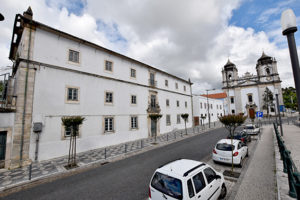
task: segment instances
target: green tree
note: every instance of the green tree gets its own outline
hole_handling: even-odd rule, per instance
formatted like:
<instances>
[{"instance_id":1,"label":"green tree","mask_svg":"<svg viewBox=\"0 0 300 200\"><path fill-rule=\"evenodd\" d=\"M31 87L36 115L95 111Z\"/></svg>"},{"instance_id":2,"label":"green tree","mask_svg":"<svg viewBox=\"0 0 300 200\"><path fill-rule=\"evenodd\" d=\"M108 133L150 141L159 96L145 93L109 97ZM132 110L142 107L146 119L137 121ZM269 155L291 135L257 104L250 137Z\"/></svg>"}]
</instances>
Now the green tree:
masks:
<instances>
[{"instance_id":1,"label":"green tree","mask_svg":"<svg viewBox=\"0 0 300 200\"><path fill-rule=\"evenodd\" d=\"M86 119L80 116L69 116L67 117L63 117L61 118L62 122L65 127L65 129L69 129L68 128L71 130L70 139L69 151L68 164L67 166L70 168L75 167L77 166L76 159L76 139L79 134L79 127L83 122Z\"/></svg>"},{"instance_id":2,"label":"green tree","mask_svg":"<svg viewBox=\"0 0 300 200\"><path fill-rule=\"evenodd\" d=\"M187 113L183 114L181 114L181 118L184 120L185 124L185 130L187 136L187 132L186 123L189 116L189 114Z\"/></svg>"},{"instance_id":3,"label":"green tree","mask_svg":"<svg viewBox=\"0 0 300 200\"><path fill-rule=\"evenodd\" d=\"M283 99L285 107L293 110L297 110L298 105L297 104L297 100L296 89L292 87L286 87L288 88L283 88L282 91L283 95Z\"/></svg>"},{"instance_id":4,"label":"green tree","mask_svg":"<svg viewBox=\"0 0 300 200\"><path fill-rule=\"evenodd\" d=\"M0 80L0 98L2 98L4 85L2 80L1 82Z\"/></svg>"},{"instance_id":5,"label":"green tree","mask_svg":"<svg viewBox=\"0 0 300 200\"><path fill-rule=\"evenodd\" d=\"M268 89L270 88L266 88L263 95L263 109L266 109L267 111L267 115L269 118L269 111L270 107L273 107L274 105L274 98L273 93Z\"/></svg>"},{"instance_id":6,"label":"green tree","mask_svg":"<svg viewBox=\"0 0 300 200\"><path fill-rule=\"evenodd\" d=\"M247 117L242 115L223 115L225 116L218 117L220 122L222 123L229 132L231 140L231 145L233 145L233 136L235 131L237 127L241 126L245 121ZM234 166L233 163L233 147L232 149L232 173L233 171Z\"/></svg>"}]
</instances>

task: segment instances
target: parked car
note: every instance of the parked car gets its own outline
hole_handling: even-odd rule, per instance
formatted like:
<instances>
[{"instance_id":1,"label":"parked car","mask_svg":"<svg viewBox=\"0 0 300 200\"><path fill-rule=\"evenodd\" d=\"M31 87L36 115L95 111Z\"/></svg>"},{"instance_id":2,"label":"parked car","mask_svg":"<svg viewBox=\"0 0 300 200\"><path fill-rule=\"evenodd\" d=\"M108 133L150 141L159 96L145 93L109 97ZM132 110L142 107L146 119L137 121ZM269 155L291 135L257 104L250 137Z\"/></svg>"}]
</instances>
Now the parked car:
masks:
<instances>
[{"instance_id":1,"label":"parked car","mask_svg":"<svg viewBox=\"0 0 300 200\"><path fill-rule=\"evenodd\" d=\"M247 145L239 140L232 140L232 145L231 143L231 139L223 139L219 141L218 141L213 150L213 154L212 155L213 161L218 162L226 163L231 164L232 162L232 148L233 150L233 164L242 167L242 162L245 157L248 156L248 149Z\"/></svg>"},{"instance_id":2,"label":"parked car","mask_svg":"<svg viewBox=\"0 0 300 200\"><path fill-rule=\"evenodd\" d=\"M215 171L212 167L207 164L197 161L184 159L180 159L162 166L157 169L151 179L149 187L149 200L172 200L176 199L193 200L208 200L206 199L216 200L220 197L223 198L226 196L227 190L225 184L223 175L220 173Z\"/></svg>"},{"instance_id":3,"label":"parked car","mask_svg":"<svg viewBox=\"0 0 300 200\"><path fill-rule=\"evenodd\" d=\"M256 134L260 133L260 129L257 125L249 124L248 124L244 127L244 131L250 135L258 135Z\"/></svg>"},{"instance_id":4,"label":"parked car","mask_svg":"<svg viewBox=\"0 0 300 200\"><path fill-rule=\"evenodd\" d=\"M237 132L233 134L233 139L240 140L244 143L252 142L251 141L251 136L244 131L239 131L241 132ZM227 139L231 139L231 135L229 134L227 137Z\"/></svg>"}]
</instances>

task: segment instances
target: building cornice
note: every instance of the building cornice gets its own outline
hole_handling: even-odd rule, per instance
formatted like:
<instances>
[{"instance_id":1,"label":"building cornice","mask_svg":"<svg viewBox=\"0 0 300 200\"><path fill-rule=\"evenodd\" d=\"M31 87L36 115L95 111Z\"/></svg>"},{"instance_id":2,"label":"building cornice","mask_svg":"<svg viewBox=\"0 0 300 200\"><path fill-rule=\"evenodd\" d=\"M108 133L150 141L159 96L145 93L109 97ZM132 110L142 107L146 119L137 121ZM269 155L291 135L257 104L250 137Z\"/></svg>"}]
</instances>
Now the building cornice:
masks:
<instances>
[{"instance_id":1,"label":"building cornice","mask_svg":"<svg viewBox=\"0 0 300 200\"><path fill-rule=\"evenodd\" d=\"M253 84L242 85L228 86L222 87L222 89L233 89L243 87L256 86L263 85L267 85L271 84L280 83L283 81L279 80L278 81L262 82L257 83Z\"/></svg>"}]
</instances>

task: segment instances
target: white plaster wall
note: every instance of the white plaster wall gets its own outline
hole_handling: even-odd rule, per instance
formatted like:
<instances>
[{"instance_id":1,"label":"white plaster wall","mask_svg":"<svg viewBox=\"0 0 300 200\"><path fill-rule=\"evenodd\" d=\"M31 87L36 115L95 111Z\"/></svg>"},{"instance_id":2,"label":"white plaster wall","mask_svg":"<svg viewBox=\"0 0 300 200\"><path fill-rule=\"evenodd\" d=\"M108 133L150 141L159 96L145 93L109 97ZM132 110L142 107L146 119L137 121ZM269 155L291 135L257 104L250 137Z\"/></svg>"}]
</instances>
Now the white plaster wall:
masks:
<instances>
[{"instance_id":1,"label":"white plaster wall","mask_svg":"<svg viewBox=\"0 0 300 200\"><path fill-rule=\"evenodd\" d=\"M73 69L105 76L137 83L145 85L149 85L149 69L143 65L112 54L108 52L91 47L84 44L73 41L43 30L37 29L35 34L34 53L34 60L36 61ZM190 88L188 83L170 76L170 75L158 72L155 77L158 88L170 90L190 95ZM68 61L68 49L72 49L80 52L80 64L73 64ZM113 62L113 73L104 70L105 59ZM136 78L130 78L130 68L136 69ZM169 82L169 86L165 87L165 82L166 78ZM175 82L178 82L178 89L175 89ZM183 85L186 85L186 91L183 90Z\"/></svg>"},{"instance_id":2,"label":"white plaster wall","mask_svg":"<svg viewBox=\"0 0 300 200\"><path fill-rule=\"evenodd\" d=\"M245 108L246 104L249 104L248 99L248 94L252 93L253 103L255 103L257 106L257 108L260 108L260 105L258 93L258 87L256 86L252 86L254 87L246 87L241 89L242 106L242 111L245 113L247 113L246 106Z\"/></svg>"},{"instance_id":3,"label":"white plaster wall","mask_svg":"<svg viewBox=\"0 0 300 200\"><path fill-rule=\"evenodd\" d=\"M162 134L177 129L184 128L184 124L182 119L181 124L176 123L176 114L189 113L189 122L186 127L192 127L191 104L191 99L188 95L183 95L122 82L61 70L54 69L42 66L37 67L34 92L33 122L42 122L44 126L40 137L39 154L39 160L43 160L61 156L68 154L69 141L62 138L62 132L61 117L69 115L80 115L86 117L81 128L81 133L77 147L79 152L148 137L147 111L148 105L149 90L156 90L159 103L163 117L160 120L160 133ZM79 104L70 104L65 102L65 94L66 86L74 86L79 88ZM111 115L115 117L115 133L111 134L103 134L103 117L106 115ZM130 130L130 115L138 115L139 129L134 131ZM114 101L113 105L106 105L104 102L105 91L112 91L114 95ZM32 133L30 149L30 157L34 159L35 143L35 135ZM130 105L131 95L137 95L137 106ZM166 126L166 114L171 114L171 126ZM166 107L166 101L167 97L170 101L170 107ZM176 107L176 100L180 100L180 107ZM187 108L185 108L185 100L187 103Z\"/></svg>"}]
</instances>

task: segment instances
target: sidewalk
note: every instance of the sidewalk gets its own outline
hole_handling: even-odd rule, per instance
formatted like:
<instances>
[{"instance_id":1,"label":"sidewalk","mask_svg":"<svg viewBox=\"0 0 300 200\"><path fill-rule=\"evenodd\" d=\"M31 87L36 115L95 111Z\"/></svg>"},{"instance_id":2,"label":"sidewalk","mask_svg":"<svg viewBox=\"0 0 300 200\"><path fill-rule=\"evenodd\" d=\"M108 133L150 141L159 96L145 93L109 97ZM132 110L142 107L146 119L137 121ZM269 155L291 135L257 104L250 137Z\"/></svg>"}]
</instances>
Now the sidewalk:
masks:
<instances>
[{"instance_id":1,"label":"sidewalk","mask_svg":"<svg viewBox=\"0 0 300 200\"><path fill-rule=\"evenodd\" d=\"M295 165L299 171L300 169L300 127L296 126L291 123L289 125L285 124L283 126L283 139L287 148L291 153L291 157L295 164ZM290 199L290 200L294 199L289 196L289 191L288 174L283 172L283 163L281 159L276 137L274 137L275 154L276 162L276 172L277 178L278 194L278 198L286 200Z\"/></svg>"},{"instance_id":2,"label":"sidewalk","mask_svg":"<svg viewBox=\"0 0 300 200\"><path fill-rule=\"evenodd\" d=\"M63 167L67 165L68 156L37 162L32 162L31 180L29 180L29 166L21 168L10 170L4 169L0 169L0 193L4 190L35 181L40 180L71 173L90 167L94 165L99 165L104 164L111 161L120 159L155 148L159 147L159 146L175 142L183 139L189 137L206 132L213 129L222 127L220 123L216 123L215 127L213 122L210 130L206 124L206 127L197 127L188 129L188 135L185 135L185 130L178 130L158 136L156 142L158 144L152 144L155 142L154 138L147 138L121 144L98 149L77 153L77 164L80 166L71 170L67 170Z\"/></svg>"},{"instance_id":3,"label":"sidewalk","mask_svg":"<svg viewBox=\"0 0 300 200\"><path fill-rule=\"evenodd\" d=\"M241 200L239 199L256 200L270 200L277 199L277 193L275 170L274 146L273 141L273 134L272 126L264 126L258 143L254 154L250 155L251 159L249 166L245 173L241 175L240 179L237 183L238 187L237 193L234 198L229 199Z\"/></svg>"}]
</instances>

